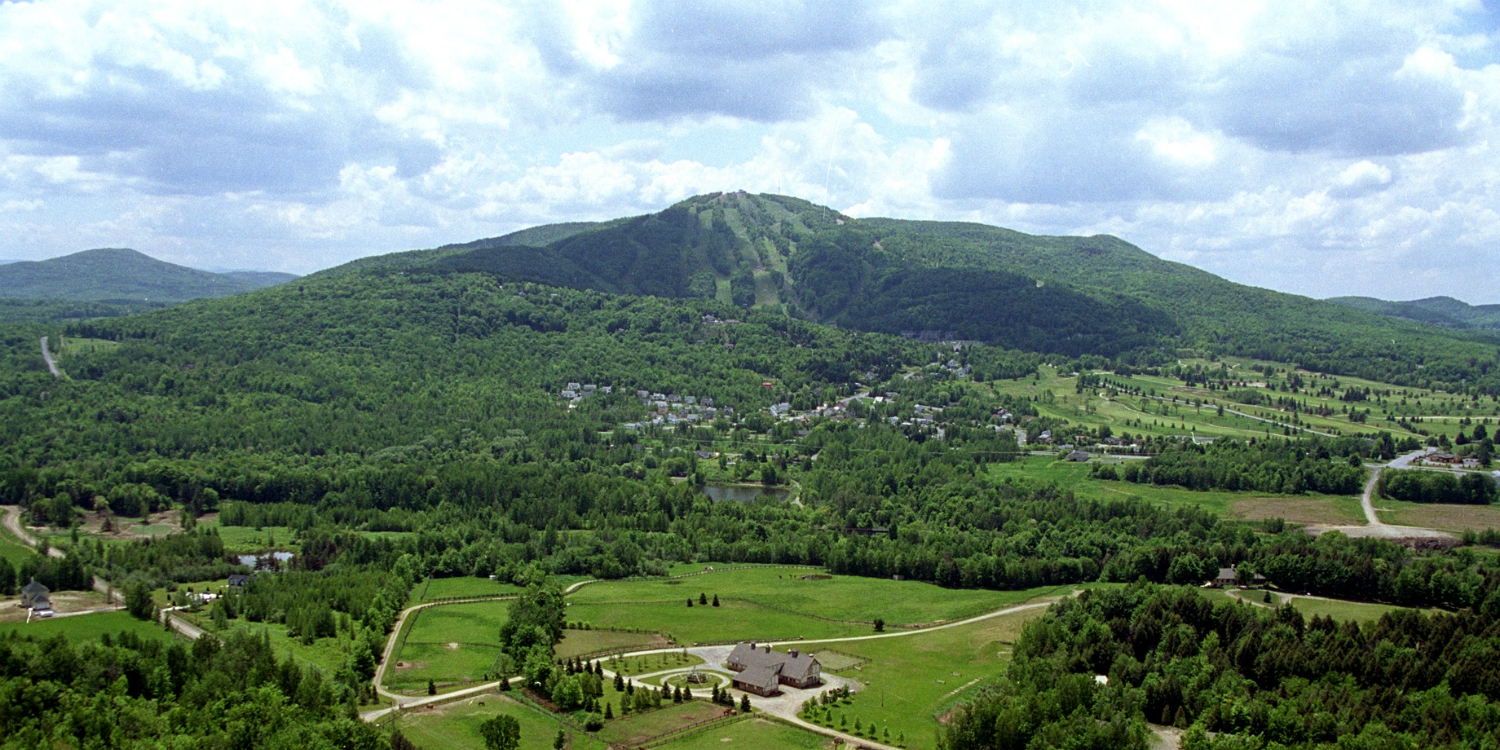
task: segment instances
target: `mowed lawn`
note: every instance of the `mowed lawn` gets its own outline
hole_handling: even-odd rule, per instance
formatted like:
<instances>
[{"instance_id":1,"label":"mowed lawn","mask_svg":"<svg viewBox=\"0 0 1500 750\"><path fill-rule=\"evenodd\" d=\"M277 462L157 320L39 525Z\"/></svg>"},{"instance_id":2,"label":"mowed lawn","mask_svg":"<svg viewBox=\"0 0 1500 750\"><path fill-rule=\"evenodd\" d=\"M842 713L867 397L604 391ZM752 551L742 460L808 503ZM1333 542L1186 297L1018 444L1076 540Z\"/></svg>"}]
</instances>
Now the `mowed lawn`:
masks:
<instances>
[{"instance_id":1,"label":"mowed lawn","mask_svg":"<svg viewBox=\"0 0 1500 750\"><path fill-rule=\"evenodd\" d=\"M392 690L423 691L429 679L443 688L482 681L493 668L499 653L499 628L508 620L508 603L501 601L434 606L413 613L395 663L387 666L386 686Z\"/></svg>"},{"instance_id":2,"label":"mowed lawn","mask_svg":"<svg viewBox=\"0 0 1500 750\"><path fill-rule=\"evenodd\" d=\"M831 576L816 570L785 568L756 568L742 570L725 570L668 580L605 582L583 587L568 597L570 619L590 621L573 610L591 605L609 605L608 609L628 610L638 615L648 611L664 613L650 618L654 622L681 623L667 630L689 640L730 640L741 636L698 631L698 624L737 627L723 620L751 617L789 629L760 632L760 637L829 637L870 632L870 624L878 617L889 625L926 624L957 620L998 609L1034 595L1030 593L947 589L926 583L851 576ZM699 605L700 595L710 600L719 596L721 608ZM735 618L716 617L716 610L733 610ZM797 625L816 632L799 633ZM853 633L844 625L855 625ZM686 607L690 598L695 606Z\"/></svg>"},{"instance_id":3,"label":"mowed lawn","mask_svg":"<svg viewBox=\"0 0 1500 750\"><path fill-rule=\"evenodd\" d=\"M122 611L35 620L30 623L0 623L0 636L7 636L11 633L43 639L49 639L61 633L72 641L98 640L104 635L116 636L123 631L129 631L143 638L169 640L175 635L166 631L160 626L137 619Z\"/></svg>"},{"instance_id":4,"label":"mowed lawn","mask_svg":"<svg viewBox=\"0 0 1500 750\"><path fill-rule=\"evenodd\" d=\"M724 750L731 748L814 750L824 747L827 740L823 736L783 724L757 718L750 718L723 725L719 725L697 732L693 732L665 744L657 746L661 750Z\"/></svg>"},{"instance_id":5,"label":"mowed lawn","mask_svg":"<svg viewBox=\"0 0 1500 750\"><path fill-rule=\"evenodd\" d=\"M550 750L561 723L547 714L516 702L497 693L492 693L452 704L403 712L395 722L406 737L418 746L430 750L485 750L478 728L481 722L500 713L516 718L520 725L520 750ZM584 734L574 732L568 747L574 750L603 750L605 744Z\"/></svg>"},{"instance_id":6,"label":"mowed lawn","mask_svg":"<svg viewBox=\"0 0 1500 750\"><path fill-rule=\"evenodd\" d=\"M837 728L842 717L851 731L856 718L862 727L876 726L874 739L884 742L887 729L893 744L904 734L906 747L928 750L934 747L934 731L938 726L936 718L977 685L1005 673L1012 647L1027 623L1045 615L1045 606L962 626L901 637L829 644L829 648L867 661L858 667L837 673L864 685L849 704L831 708L827 725ZM808 651L820 648L819 644L807 644Z\"/></svg>"}]
</instances>

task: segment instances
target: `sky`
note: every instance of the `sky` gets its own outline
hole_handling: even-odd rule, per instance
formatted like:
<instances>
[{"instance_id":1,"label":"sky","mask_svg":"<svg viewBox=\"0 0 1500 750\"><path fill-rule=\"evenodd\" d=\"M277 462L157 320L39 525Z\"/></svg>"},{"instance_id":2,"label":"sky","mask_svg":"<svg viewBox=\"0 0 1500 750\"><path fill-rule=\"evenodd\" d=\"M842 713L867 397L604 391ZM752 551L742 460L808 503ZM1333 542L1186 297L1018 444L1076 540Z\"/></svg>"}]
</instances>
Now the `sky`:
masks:
<instances>
[{"instance_id":1,"label":"sky","mask_svg":"<svg viewBox=\"0 0 1500 750\"><path fill-rule=\"evenodd\" d=\"M843 0L494 0L257 2L43 0L0 4L0 259L43 259L94 247L127 247L192 267L308 273L363 256L472 240L544 223L651 213L697 193L737 190L795 195L857 216L976 221L1041 234L1114 234L1166 259L1188 263L1240 282L1318 297L1359 294L1399 300L1446 294L1474 303L1500 303L1500 12L1478 0L1326 2Z\"/></svg>"}]
</instances>

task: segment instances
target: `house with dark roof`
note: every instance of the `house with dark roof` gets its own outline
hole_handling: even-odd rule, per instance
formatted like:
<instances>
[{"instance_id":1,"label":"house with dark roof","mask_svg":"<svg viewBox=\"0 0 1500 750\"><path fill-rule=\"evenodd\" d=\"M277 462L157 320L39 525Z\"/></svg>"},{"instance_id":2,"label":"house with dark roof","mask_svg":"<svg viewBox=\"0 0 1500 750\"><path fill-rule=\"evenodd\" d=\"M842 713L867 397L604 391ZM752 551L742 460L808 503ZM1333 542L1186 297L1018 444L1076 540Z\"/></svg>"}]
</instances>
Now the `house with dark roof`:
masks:
<instances>
[{"instance_id":1,"label":"house with dark roof","mask_svg":"<svg viewBox=\"0 0 1500 750\"><path fill-rule=\"evenodd\" d=\"M33 614L43 617L50 616L52 612L52 605L50 601L50 592L48 588L41 584L33 577L28 584L21 589L21 606L26 609L32 610Z\"/></svg>"},{"instance_id":2,"label":"house with dark roof","mask_svg":"<svg viewBox=\"0 0 1500 750\"><path fill-rule=\"evenodd\" d=\"M793 649L786 653L772 651L769 645L758 647L754 644L741 642L731 653L725 663L725 667L738 673L732 677L733 686L737 689L763 696L775 695L783 684L802 689L810 688L821 684L821 666L815 657Z\"/></svg>"},{"instance_id":3,"label":"house with dark roof","mask_svg":"<svg viewBox=\"0 0 1500 750\"><path fill-rule=\"evenodd\" d=\"M241 574L231 574L228 578L228 585L237 588L241 588L250 582L252 576Z\"/></svg>"}]
</instances>

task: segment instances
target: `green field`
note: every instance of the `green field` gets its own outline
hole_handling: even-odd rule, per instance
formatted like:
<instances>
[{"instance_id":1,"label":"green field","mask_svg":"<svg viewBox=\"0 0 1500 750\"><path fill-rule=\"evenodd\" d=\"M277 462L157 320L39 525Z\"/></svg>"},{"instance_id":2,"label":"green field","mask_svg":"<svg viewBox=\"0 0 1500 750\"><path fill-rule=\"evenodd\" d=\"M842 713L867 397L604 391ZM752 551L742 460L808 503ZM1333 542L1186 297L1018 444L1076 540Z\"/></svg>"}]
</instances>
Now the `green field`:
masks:
<instances>
[{"instance_id":1,"label":"green field","mask_svg":"<svg viewBox=\"0 0 1500 750\"><path fill-rule=\"evenodd\" d=\"M882 618L890 626L951 621L991 611L1033 596L1037 593L945 589L932 584L847 576L828 576L816 570L766 567L744 570L725 570L677 579L610 582L583 587L569 597L569 619L610 627L636 628L669 633L681 641L718 641L751 638L823 638L870 633L873 619ZM721 607L699 605L700 594L711 600L717 594Z\"/></svg>"},{"instance_id":2,"label":"green field","mask_svg":"<svg viewBox=\"0 0 1500 750\"><path fill-rule=\"evenodd\" d=\"M200 526L217 528L224 543L226 552L233 554L250 554L273 551L294 551L300 547L295 541L295 531L288 527L263 527L258 530L252 527L238 526L221 526L216 521L200 524Z\"/></svg>"},{"instance_id":3,"label":"green field","mask_svg":"<svg viewBox=\"0 0 1500 750\"><path fill-rule=\"evenodd\" d=\"M556 646L556 657L566 659L571 657L610 651L618 652L650 649L667 646L666 642L655 634L599 630L573 630L564 631L563 641Z\"/></svg>"},{"instance_id":4,"label":"green field","mask_svg":"<svg viewBox=\"0 0 1500 750\"><path fill-rule=\"evenodd\" d=\"M430 679L443 688L484 681L493 670L499 653L499 629L508 618L508 603L496 601L436 606L423 609L412 614L394 664L387 666L386 688L399 691L422 691Z\"/></svg>"},{"instance_id":5,"label":"green field","mask_svg":"<svg viewBox=\"0 0 1500 750\"><path fill-rule=\"evenodd\" d=\"M1291 605L1306 617L1321 616L1330 616L1339 621L1347 621L1368 622L1376 620L1388 612L1404 609L1398 606L1361 602L1355 602L1308 598L1298 596L1289 598Z\"/></svg>"},{"instance_id":6,"label":"green field","mask_svg":"<svg viewBox=\"0 0 1500 750\"><path fill-rule=\"evenodd\" d=\"M783 748L813 750L824 747L827 740L822 736L781 723L759 718L750 718L688 734L671 742L658 746L663 750L723 750L727 748Z\"/></svg>"},{"instance_id":7,"label":"green field","mask_svg":"<svg viewBox=\"0 0 1500 750\"><path fill-rule=\"evenodd\" d=\"M646 675L673 669L685 668L703 664L703 659L695 655L674 651L624 658L609 658L602 661L604 668L628 677L636 675ZM651 679L645 681L656 686L660 684L660 679Z\"/></svg>"},{"instance_id":8,"label":"green field","mask_svg":"<svg viewBox=\"0 0 1500 750\"><path fill-rule=\"evenodd\" d=\"M696 700L691 702L673 705L669 700L663 708L638 715L633 715L608 722L599 733L600 738L612 744L631 746L670 732L679 727L704 721L722 715L724 707L714 705L705 700ZM607 690L606 699L619 695ZM612 702L618 708L618 699Z\"/></svg>"},{"instance_id":9,"label":"green field","mask_svg":"<svg viewBox=\"0 0 1500 750\"><path fill-rule=\"evenodd\" d=\"M418 746L430 750L483 750L484 744L478 732L478 725L487 718L500 714L515 717L520 724L520 750L551 750L558 729L563 725L556 719L538 710L518 703L497 693L491 693L457 703L404 712L394 721L405 736ZM581 733L573 733L569 747L573 750L603 750L605 744Z\"/></svg>"},{"instance_id":10,"label":"green field","mask_svg":"<svg viewBox=\"0 0 1500 750\"><path fill-rule=\"evenodd\" d=\"M422 602L459 597L502 596L519 594L522 590L513 584L494 581L487 578L465 577L428 579L414 587L411 594L413 602Z\"/></svg>"},{"instance_id":11,"label":"green field","mask_svg":"<svg viewBox=\"0 0 1500 750\"><path fill-rule=\"evenodd\" d=\"M1374 505L1382 521L1393 524L1437 528L1457 533L1468 530L1500 529L1500 505L1452 505L1411 503L1376 497Z\"/></svg>"},{"instance_id":12,"label":"green field","mask_svg":"<svg viewBox=\"0 0 1500 750\"><path fill-rule=\"evenodd\" d=\"M933 748L936 717L978 684L1002 674L1009 663L1010 645L1018 638L1025 624L1044 615L1045 607L962 626L902 637L829 644L841 653L868 660L859 666L837 674L865 685L847 704L829 708L822 723L840 729L840 719L847 721L846 731L851 731L856 718L864 728L874 724L878 735L865 735L882 742L888 729L892 745L904 734L906 747ZM808 644L809 651L818 648L817 644Z\"/></svg>"},{"instance_id":13,"label":"green field","mask_svg":"<svg viewBox=\"0 0 1500 750\"><path fill-rule=\"evenodd\" d=\"M1101 480L1089 476L1090 469L1087 464L1061 461L1049 456L1029 456L1019 461L991 465L989 474L997 480L1015 477L1024 477L1036 482L1055 483L1060 487L1074 491L1077 496L1105 500L1136 497L1151 503L1169 506L1191 506L1215 513L1227 518L1253 520L1278 517L1297 524L1363 524L1363 517L1358 497L1327 495L1279 495L1250 492L1198 492L1177 487Z\"/></svg>"},{"instance_id":14,"label":"green field","mask_svg":"<svg viewBox=\"0 0 1500 750\"><path fill-rule=\"evenodd\" d=\"M137 619L124 612L117 611L94 614L51 618L30 623L0 623L0 636L12 633L44 639L50 638L60 633L73 640L98 640L103 634L116 635L123 631L130 631L144 638L170 640L176 636L157 625Z\"/></svg>"},{"instance_id":15,"label":"green field","mask_svg":"<svg viewBox=\"0 0 1500 750\"><path fill-rule=\"evenodd\" d=\"M18 566L23 561L36 554L35 550L21 543L11 536L0 530L0 557L7 560L14 566Z\"/></svg>"}]
</instances>

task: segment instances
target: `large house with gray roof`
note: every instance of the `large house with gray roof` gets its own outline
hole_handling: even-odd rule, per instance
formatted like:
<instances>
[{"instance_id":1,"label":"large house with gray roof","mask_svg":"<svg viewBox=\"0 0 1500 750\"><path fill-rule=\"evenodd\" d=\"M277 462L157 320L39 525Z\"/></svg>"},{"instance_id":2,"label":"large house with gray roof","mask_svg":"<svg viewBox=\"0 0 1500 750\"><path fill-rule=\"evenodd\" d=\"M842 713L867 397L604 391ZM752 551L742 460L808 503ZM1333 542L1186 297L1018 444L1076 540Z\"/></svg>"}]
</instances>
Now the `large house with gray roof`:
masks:
<instances>
[{"instance_id":1,"label":"large house with gray roof","mask_svg":"<svg viewBox=\"0 0 1500 750\"><path fill-rule=\"evenodd\" d=\"M732 677L733 686L737 689L763 696L775 695L783 684L805 689L821 684L821 667L816 658L793 649L786 653L772 651L769 645L757 647L754 643L742 643L736 646L725 662L725 667L738 673Z\"/></svg>"}]
</instances>

